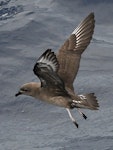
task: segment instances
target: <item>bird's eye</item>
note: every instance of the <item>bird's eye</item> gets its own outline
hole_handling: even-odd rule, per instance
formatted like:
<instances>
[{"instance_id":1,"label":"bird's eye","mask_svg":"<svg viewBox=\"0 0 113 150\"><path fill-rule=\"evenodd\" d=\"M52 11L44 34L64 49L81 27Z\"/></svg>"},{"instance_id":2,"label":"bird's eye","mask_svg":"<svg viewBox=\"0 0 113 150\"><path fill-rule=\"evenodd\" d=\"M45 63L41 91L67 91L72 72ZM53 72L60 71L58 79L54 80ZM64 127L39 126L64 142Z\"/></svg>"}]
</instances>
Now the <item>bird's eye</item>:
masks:
<instances>
[{"instance_id":1,"label":"bird's eye","mask_svg":"<svg viewBox=\"0 0 113 150\"><path fill-rule=\"evenodd\" d=\"M22 88L21 91L28 92L29 90L25 88Z\"/></svg>"},{"instance_id":2,"label":"bird's eye","mask_svg":"<svg viewBox=\"0 0 113 150\"><path fill-rule=\"evenodd\" d=\"M24 89L25 92L29 91L27 90L29 89Z\"/></svg>"}]
</instances>

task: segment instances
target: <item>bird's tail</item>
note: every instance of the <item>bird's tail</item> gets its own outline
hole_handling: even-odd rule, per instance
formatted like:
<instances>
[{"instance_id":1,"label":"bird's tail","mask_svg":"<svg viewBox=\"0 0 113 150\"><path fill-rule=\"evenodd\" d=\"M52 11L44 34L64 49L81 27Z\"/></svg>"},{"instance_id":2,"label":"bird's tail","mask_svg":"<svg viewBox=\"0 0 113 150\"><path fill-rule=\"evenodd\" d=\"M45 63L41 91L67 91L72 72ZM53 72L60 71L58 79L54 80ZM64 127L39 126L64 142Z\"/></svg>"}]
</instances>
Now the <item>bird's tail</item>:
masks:
<instances>
[{"instance_id":1,"label":"bird's tail","mask_svg":"<svg viewBox=\"0 0 113 150\"><path fill-rule=\"evenodd\" d=\"M97 100L95 95L93 94L95 93L88 93L90 94L78 95L80 99L78 100L73 100L73 101L72 105L78 108L90 109L93 110L98 110L99 104L98 105L98 100Z\"/></svg>"}]
</instances>

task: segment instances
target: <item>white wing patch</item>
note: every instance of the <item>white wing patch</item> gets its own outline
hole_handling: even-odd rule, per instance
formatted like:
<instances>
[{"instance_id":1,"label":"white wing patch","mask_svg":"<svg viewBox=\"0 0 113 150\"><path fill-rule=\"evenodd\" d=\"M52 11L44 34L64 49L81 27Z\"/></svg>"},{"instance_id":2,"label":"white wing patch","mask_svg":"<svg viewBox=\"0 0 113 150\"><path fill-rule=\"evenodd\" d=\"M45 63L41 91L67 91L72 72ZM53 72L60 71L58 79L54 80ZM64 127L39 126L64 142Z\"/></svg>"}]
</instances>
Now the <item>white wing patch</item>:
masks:
<instances>
[{"instance_id":1,"label":"white wing patch","mask_svg":"<svg viewBox=\"0 0 113 150\"><path fill-rule=\"evenodd\" d=\"M38 62L43 63L52 67L53 71L56 71L56 66L57 65L53 64L53 62L47 59L42 57L39 61L36 62L40 63Z\"/></svg>"},{"instance_id":2,"label":"white wing patch","mask_svg":"<svg viewBox=\"0 0 113 150\"><path fill-rule=\"evenodd\" d=\"M52 67L51 68L55 73L58 69L59 65L55 54L54 53L53 51L52 53L50 49L49 49L45 51L38 60L37 63L39 63L42 67L46 66L44 67L50 67L48 68Z\"/></svg>"}]
</instances>

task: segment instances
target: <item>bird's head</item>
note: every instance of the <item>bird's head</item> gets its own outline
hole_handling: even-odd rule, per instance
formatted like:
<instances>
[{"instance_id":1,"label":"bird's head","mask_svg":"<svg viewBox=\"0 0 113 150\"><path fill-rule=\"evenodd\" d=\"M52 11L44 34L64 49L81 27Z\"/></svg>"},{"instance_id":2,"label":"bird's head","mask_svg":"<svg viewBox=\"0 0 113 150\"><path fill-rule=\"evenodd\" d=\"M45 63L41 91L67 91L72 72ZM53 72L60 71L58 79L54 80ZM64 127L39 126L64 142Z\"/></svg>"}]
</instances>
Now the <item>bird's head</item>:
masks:
<instances>
[{"instance_id":1,"label":"bird's head","mask_svg":"<svg viewBox=\"0 0 113 150\"><path fill-rule=\"evenodd\" d=\"M34 98L35 93L38 92L38 91L40 87L40 83L29 82L31 83L27 83L21 86L18 92L18 93L15 94L16 97L20 95L24 95L33 96Z\"/></svg>"}]
</instances>

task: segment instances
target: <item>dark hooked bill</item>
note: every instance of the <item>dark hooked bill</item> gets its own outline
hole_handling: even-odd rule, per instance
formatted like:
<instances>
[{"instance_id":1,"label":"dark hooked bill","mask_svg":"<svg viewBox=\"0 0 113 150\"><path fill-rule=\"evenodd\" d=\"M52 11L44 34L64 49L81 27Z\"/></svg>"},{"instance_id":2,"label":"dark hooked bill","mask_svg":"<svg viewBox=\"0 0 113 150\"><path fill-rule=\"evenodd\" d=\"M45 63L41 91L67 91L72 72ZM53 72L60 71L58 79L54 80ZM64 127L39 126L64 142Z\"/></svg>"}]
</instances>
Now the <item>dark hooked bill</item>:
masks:
<instances>
[{"instance_id":1,"label":"dark hooked bill","mask_svg":"<svg viewBox=\"0 0 113 150\"><path fill-rule=\"evenodd\" d=\"M15 94L16 97L22 94L23 93L19 92Z\"/></svg>"}]
</instances>

